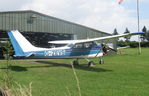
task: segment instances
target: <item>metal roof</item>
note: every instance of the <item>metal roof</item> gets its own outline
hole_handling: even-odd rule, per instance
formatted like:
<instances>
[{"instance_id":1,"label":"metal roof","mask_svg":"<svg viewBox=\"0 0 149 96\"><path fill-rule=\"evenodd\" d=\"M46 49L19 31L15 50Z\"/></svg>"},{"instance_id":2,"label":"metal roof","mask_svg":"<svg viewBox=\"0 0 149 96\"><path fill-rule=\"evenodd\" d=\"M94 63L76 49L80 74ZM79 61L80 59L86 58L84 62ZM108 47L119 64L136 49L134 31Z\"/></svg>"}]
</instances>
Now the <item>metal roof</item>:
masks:
<instances>
[{"instance_id":1,"label":"metal roof","mask_svg":"<svg viewBox=\"0 0 149 96\"><path fill-rule=\"evenodd\" d=\"M109 35L113 35L111 34L106 32L100 31L96 29L92 28L82 25L75 23L73 23L73 22L61 19L51 16L41 13L31 10L21 10L17 11L1 11L0 14L11 13L31 13L38 14L42 16L51 18L62 21L63 22L75 25L85 27L83 28L88 28L92 30L97 32L102 33Z\"/></svg>"}]
</instances>

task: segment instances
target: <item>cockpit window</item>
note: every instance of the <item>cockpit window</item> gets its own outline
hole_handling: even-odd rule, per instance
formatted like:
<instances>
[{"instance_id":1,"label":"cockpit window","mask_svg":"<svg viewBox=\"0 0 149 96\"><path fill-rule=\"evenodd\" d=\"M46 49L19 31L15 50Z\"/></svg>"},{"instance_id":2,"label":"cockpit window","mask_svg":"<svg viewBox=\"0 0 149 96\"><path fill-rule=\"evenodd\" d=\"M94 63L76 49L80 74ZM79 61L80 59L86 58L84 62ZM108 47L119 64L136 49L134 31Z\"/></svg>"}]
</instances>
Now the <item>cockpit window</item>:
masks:
<instances>
[{"instance_id":1,"label":"cockpit window","mask_svg":"<svg viewBox=\"0 0 149 96\"><path fill-rule=\"evenodd\" d=\"M51 48L62 47L67 45L65 44L53 44L52 43Z\"/></svg>"},{"instance_id":2,"label":"cockpit window","mask_svg":"<svg viewBox=\"0 0 149 96\"><path fill-rule=\"evenodd\" d=\"M77 48L83 48L83 43L79 43L81 44L75 44L74 48L75 48L79 49Z\"/></svg>"},{"instance_id":3,"label":"cockpit window","mask_svg":"<svg viewBox=\"0 0 149 96\"><path fill-rule=\"evenodd\" d=\"M96 45L98 45L94 42L85 42L87 43L83 43L75 44L73 48L77 49L84 48L91 48Z\"/></svg>"},{"instance_id":4,"label":"cockpit window","mask_svg":"<svg viewBox=\"0 0 149 96\"><path fill-rule=\"evenodd\" d=\"M93 42L86 42L88 43L84 43L84 48L91 48L93 46Z\"/></svg>"}]
</instances>

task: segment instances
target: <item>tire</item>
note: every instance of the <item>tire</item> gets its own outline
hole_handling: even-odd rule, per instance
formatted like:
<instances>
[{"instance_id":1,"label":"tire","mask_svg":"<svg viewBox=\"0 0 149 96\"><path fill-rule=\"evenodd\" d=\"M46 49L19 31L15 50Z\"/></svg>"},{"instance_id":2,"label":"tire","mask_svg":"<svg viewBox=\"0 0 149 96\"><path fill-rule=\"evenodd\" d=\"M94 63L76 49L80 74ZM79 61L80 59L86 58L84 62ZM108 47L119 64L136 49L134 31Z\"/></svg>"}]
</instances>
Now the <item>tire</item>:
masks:
<instances>
[{"instance_id":1,"label":"tire","mask_svg":"<svg viewBox=\"0 0 149 96\"><path fill-rule=\"evenodd\" d=\"M89 67L94 65L94 63L95 62L91 61L87 63L89 64L88 65Z\"/></svg>"}]
</instances>

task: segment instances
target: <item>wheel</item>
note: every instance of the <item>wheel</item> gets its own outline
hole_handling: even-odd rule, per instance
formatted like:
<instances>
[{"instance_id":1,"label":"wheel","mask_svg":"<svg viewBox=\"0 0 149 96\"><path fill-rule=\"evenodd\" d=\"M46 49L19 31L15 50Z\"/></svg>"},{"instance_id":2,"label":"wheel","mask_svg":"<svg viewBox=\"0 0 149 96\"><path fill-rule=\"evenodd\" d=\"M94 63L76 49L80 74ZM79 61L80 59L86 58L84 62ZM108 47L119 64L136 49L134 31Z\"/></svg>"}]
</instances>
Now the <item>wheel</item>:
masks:
<instances>
[{"instance_id":1,"label":"wheel","mask_svg":"<svg viewBox=\"0 0 149 96\"><path fill-rule=\"evenodd\" d=\"M104 60L100 59L99 64L104 64Z\"/></svg>"},{"instance_id":2,"label":"wheel","mask_svg":"<svg viewBox=\"0 0 149 96\"><path fill-rule=\"evenodd\" d=\"M94 65L94 63L95 62L91 61L87 63L89 64L88 65L89 67Z\"/></svg>"},{"instance_id":3,"label":"wheel","mask_svg":"<svg viewBox=\"0 0 149 96\"><path fill-rule=\"evenodd\" d=\"M78 60L74 60L73 63L74 67L76 65L79 65Z\"/></svg>"}]
</instances>

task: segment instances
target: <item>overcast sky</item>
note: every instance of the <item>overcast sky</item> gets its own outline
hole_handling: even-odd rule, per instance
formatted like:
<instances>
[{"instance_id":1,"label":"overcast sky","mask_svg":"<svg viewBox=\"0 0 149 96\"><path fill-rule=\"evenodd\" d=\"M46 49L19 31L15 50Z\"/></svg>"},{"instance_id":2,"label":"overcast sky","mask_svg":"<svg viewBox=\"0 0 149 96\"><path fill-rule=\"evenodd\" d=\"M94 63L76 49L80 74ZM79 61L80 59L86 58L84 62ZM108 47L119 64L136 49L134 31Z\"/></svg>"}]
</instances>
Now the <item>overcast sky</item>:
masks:
<instances>
[{"instance_id":1,"label":"overcast sky","mask_svg":"<svg viewBox=\"0 0 149 96\"><path fill-rule=\"evenodd\" d=\"M121 4L118 4L118 0L0 0L0 11L7 11L26 10L32 10L36 11L52 16L66 20L73 22L90 27L99 30L110 33L113 33L114 28L117 28L118 33L124 33L124 32L127 26L131 32L137 31L137 24L136 5L136 1L138 0L123 0L125 1ZM148 14L149 6L149 0L140 0L140 29L142 29L144 25L149 29L149 12Z\"/></svg>"}]
</instances>

